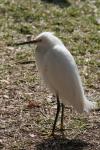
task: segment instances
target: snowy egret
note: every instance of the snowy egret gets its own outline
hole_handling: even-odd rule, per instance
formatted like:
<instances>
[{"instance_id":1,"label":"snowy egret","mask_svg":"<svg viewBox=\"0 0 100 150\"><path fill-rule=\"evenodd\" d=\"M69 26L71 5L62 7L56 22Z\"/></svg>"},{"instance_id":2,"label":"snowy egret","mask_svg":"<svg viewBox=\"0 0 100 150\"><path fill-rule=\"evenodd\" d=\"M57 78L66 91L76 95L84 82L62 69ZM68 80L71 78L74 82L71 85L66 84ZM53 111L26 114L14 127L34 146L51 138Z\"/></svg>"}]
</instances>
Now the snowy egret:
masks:
<instances>
[{"instance_id":1,"label":"snowy egret","mask_svg":"<svg viewBox=\"0 0 100 150\"><path fill-rule=\"evenodd\" d=\"M20 45L36 43L37 45L36 52L35 50L36 59L36 63L40 74L45 83L47 84L50 89L55 95L57 99L57 111L54 123L53 125L52 134L54 134L54 132L56 125L58 117L60 110L60 106L62 107L61 118L61 130L63 130L63 125L64 107L65 105L69 105L70 104L76 111L80 113L84 112L88 112L93 109L95 108L95 102L89 101L85 96L82 84L78 70L77 66L74 59L69 50L66 49L66 48L60 39L56 37L53 33L49 32L42 32L44 33L40 33L35 39L28 41L16 44L16 45Z\"/></svg>"}]
</instances>

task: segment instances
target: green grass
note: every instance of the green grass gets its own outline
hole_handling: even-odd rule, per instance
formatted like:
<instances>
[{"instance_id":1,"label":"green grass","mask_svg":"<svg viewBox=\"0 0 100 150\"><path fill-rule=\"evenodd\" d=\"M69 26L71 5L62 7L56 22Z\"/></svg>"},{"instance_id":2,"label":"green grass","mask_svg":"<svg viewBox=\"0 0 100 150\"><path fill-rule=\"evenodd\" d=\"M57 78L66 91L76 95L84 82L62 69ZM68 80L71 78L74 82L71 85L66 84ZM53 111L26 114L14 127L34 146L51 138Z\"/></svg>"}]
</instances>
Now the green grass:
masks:
<instances>
[{"instance_id":1,"label":"green grass","mask_svg":"<svg viewBox=\"0 0 100 150\"><path fill-rule=\"evenodd\" d=\"M24 3L24 1L23 0L12 3L9 0L2 4L1 6L1 21L0 23L4 34L8 35L10 39L13 35L13 31L14 33L19 35L22 34L35 34L39 33L44 30L53 31L62 38L65 43L70 41L71 39L72 41L71 45L76 49L75 44L77 41L79 44L77 48L77 49L80 48L80 45L83 44L83 49L79 51L85 51L85 49L89 47L85 45L90 43L93 42L95 46L99 46L99 40L98 36L99 36L98 30L100 29L99 25L96 23L96 19L98 15L99 9L96 13L95 10L97 8L93 8L94 4L87 2L83 3L81 7L80 7L73 5L67 8L66 7L62 8L58 6L51 4L40 2L35 2L31 4L31 7L29 2Z\"/></svg>"}]
</instances>

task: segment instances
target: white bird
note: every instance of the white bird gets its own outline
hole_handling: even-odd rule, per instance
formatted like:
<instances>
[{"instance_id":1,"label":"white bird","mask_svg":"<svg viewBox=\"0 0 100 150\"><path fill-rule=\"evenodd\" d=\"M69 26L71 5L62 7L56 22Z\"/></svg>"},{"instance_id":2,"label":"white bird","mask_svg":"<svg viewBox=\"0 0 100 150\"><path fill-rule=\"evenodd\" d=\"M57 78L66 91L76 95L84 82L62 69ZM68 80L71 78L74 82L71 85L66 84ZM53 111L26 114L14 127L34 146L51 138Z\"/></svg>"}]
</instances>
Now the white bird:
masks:
<instances>
[{"instance_id":1,"label":"white bird","mask_svg":"<svg viewBox=\"0 0 100 150\"><path fill-rule=\"evenodd\" d=\"M60 39L56 37L53 33L49 32L44 32L40 34L36 37L36 38L30 41L24 42L17 44L18 45L31 43L36 43L37 45L36 51L35 51L37 67L38 67L38 70L42 78L56 97L57 99L57 111L54 123L53 125L52 134L54 134L54 132L60 109L60 103L62 107L61 120L61 130L63 130L63 126L64 106L70 104L76 111L80 113L84 112L88 112L93 109L95 108L95 102L89 101L85 95L80 77L77 66L73 57L68 49L66 49L66 48Z\"/></svg>"}]
</instances>

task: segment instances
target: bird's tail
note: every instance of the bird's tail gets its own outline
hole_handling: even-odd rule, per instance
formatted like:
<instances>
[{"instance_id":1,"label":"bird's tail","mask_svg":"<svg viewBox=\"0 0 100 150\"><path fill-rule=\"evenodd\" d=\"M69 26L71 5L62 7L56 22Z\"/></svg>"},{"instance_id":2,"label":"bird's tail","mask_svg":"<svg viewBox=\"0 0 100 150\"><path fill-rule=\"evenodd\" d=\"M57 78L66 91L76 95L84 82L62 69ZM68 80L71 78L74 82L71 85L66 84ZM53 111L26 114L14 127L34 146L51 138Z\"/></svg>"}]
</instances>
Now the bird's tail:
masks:
<instances>
[{"instance_id":1,"label":"bird's tail","mask_svg":"<svg viewBox=\"0 0 100 150\"><path fill-rule=\"evenodd\" d=\"M89 112L93 110L96 110L97 108L98 107L96 102L89 101L85 96L84 107L84 111L88 113Z\"/></svg>"}]
</instances>

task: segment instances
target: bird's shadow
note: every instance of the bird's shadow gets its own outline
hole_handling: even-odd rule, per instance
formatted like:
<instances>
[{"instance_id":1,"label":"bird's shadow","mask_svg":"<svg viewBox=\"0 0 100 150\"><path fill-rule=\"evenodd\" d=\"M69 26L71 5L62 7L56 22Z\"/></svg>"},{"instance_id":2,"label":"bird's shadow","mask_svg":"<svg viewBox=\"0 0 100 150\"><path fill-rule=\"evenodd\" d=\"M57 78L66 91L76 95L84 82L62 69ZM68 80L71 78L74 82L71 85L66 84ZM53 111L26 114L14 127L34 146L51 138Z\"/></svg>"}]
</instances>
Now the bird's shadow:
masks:
<instances>
[{"instance_id":1,"label":"bird's shadow","mask_svg":"<svg viewBox=\"0 0 100 150\"><path fill-rule=\"evenodd\" d=\"M58 5L63 8L64 7L68 7L72 4L67 0L40 0L47 3L53 3L54 5Z\"/></svg>"},{"instance_id":2,"label":"bird's shadow","mask_svg":"<svg viewBox=\"0 0 100 150\"><path fill-rule=\"evenodd\" d=\"M36 145L36 150L82 150L85 148L83 147L87 147L90 145L88 143L83 141L79 139L73 139L71 140L64 137L63 138L59 136L55 136L57 137L52 137L45 139L40 143Z\"/></svg>"}]
</instances>

